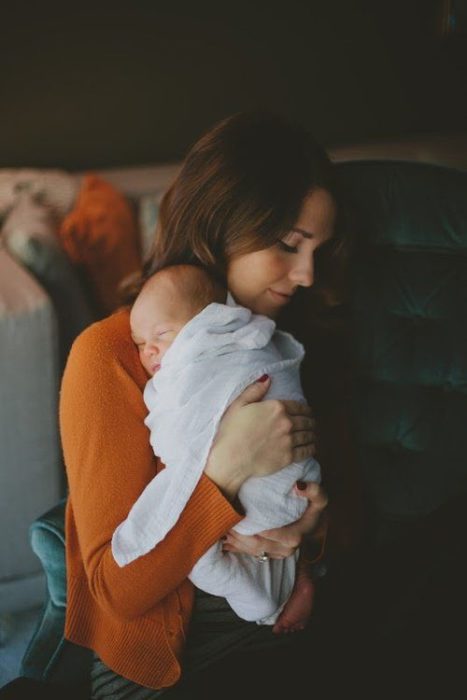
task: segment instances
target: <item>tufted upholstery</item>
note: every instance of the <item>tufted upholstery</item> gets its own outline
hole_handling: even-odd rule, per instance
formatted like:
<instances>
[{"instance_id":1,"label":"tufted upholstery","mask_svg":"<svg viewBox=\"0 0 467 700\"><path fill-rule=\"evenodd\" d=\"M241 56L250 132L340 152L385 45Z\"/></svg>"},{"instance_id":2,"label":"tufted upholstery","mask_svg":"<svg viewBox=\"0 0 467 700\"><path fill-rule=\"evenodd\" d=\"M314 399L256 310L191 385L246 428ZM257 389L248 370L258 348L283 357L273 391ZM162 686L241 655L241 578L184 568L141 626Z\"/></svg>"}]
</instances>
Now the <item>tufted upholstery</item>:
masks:
<instances>
[{"instance_id":1,"label":"tufted upholstery","mask_svg":"<svg viewBox=\"0 0 467 700\"><path fill-rule=\"evenodd\" d=\"M351 196L362 228L357 231L357 253L354 268L354 292L352 298L354 368L353 373L355 434L369 502L386 517L404 520L428 514L467 487L467 173L434 166L406 163L376 163L362 162L339 165L342 182Z\"/></svg>"}]
</instances>

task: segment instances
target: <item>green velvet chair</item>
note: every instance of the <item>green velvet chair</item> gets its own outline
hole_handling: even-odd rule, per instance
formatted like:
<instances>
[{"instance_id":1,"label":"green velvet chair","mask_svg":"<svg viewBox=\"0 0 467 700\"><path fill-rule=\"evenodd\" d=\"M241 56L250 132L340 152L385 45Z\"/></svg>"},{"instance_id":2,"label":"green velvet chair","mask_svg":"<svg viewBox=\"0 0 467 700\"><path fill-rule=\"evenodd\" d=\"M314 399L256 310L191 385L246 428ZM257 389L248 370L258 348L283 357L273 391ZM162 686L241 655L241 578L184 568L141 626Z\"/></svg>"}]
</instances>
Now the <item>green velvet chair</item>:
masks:
<instances>
[{"instance_id":1,"label":"green velvet chair","mask_svg":"<svg viewBox=\"0 0 467 700\"><path fill-rule=\"evenodd\" d=\"M371 546L376 550L405 537L410 528L421 529L436 513L449 511L450 505L467 494L467 173L449 168L410 163L362 161L337 165L340 177L357 213L357 250L350 315L351 326L352 402L353 430L364 481L365 503L371 522ZM31 542L46 571L49 595L44 614L25 655L21 674L25 676L55 682L72 682L85 678L89 661L88 653L62 640L66 600L63 519L63 503L31 526ZM434 558L442 566L448 566L446 558Z\"/></svg>"},{"instance_id":2,"label":"green velvet chair","mask_svg":"<svg viewBox=\"0 0 467 700\"><path fill-rule=\"evenodd\" d=\"M433 166L407 163L373 163L341 164L342 178L361 215L362 228L357 231L359 242L354 268L354 293L352 303L354 370L354 406L355 432L368 500L379 515L392 521L403 522L426 516L467 489L467 248L467 173Z\"/></svg>"},{"instance_id":3,"label":"green velvet chair","mask_svg":"<svg viewBox=\"0 0 467 700\"><path fill-rule=\"evenodd\" d=\"M64 519L66 499L63 499L52 509L33 523L30 529L30 538L32 549L39 558L45 572L47 584L47 597L39 623L29 643L22 661L21 676L40 681L47 681L60 686L86 686L92 657L91 651L68 642L64 637L64 633L66 601L66 579Z\"/></svg>"}]
</instances>

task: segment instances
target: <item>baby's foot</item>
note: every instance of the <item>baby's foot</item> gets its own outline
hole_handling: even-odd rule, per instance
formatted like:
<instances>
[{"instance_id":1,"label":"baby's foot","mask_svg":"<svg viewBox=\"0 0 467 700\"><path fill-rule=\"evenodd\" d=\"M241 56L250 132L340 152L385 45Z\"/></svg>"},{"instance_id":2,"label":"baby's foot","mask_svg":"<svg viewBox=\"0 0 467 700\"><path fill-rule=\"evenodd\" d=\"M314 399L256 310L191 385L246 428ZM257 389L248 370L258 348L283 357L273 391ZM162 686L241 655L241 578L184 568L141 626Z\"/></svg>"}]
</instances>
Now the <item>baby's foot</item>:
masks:
<instances>
[{"instance_id":1,"label":"baby's foot","mask_svg":"<svg viewBox=\"0 0 467 700\"><path fill-rule=\"evenodd\" d=\"M273 628L273 632L277 634L294 632L303 630L311 617L313 606L315 591L315 585L308 571L298 569L296 579L293 590L290 596Z\"/></svg>"}]
</instances>

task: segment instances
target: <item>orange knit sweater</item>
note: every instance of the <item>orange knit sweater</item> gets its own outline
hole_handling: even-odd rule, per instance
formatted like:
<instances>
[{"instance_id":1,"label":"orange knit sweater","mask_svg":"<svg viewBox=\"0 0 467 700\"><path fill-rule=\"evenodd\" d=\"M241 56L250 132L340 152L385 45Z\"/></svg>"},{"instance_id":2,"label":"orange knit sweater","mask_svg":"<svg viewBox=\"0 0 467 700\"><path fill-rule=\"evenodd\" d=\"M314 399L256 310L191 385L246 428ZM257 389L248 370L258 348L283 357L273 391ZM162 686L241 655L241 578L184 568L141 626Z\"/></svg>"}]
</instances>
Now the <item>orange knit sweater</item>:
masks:
<instances>
[{"instance_id":1,"label":"orange knit sweater","mask_svg":"<svg viewBox=\"0 0 467 700\"><path fill-rule=\"evenodd\" d=\"M146 485L163 466L153 455L144 421L147 412L141 394L147 379L130 336L128 310L121 310L112 316L86 329L73 345L63 379L60 404L60 427L69 484L69 496L66 514L67 600L65 637L73 642L93 649L109 667L118 674L144 686L159 688L173 685L180 677L180 660L193 603L193 587L186 577L201 555L242 518L207 477L203 476L174 528L152 551L122 569L117 565L111 554L111 540L114 529L128 514L131 507Z\"/></svg>"}]
</instances>

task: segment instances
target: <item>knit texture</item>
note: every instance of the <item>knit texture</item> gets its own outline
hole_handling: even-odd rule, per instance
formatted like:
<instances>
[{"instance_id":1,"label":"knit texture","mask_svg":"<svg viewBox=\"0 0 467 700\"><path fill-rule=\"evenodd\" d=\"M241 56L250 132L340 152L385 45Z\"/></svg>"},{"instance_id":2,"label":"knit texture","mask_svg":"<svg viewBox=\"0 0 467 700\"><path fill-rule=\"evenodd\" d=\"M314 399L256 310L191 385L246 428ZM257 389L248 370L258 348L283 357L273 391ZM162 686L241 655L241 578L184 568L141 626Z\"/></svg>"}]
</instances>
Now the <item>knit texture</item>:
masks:
<instances>
[{"instance_id":1,"label":"knit texture","mask_svg":"<svg viewBox=\"0 0 467 700\"><path fill-rule=\"evenodd\" d=\"M70 641L93 649L113 671L137 683L152 688L168 687L176 683L181 674L180 661L193 603L193 587L186 576L204 552L242 518L214 484L203 475L176 525L155 548L126 567L120 568L113 559L110 546L113 531L127 515L132 505L148 483L164 465L153 456L148 431L143 422L147 411L143 401L142 392L147 379L130 336L128 310L121 310L112 316L86 329L73 344L63 379L60 403L60 428L69 484L69 496L66 515L67 601L65 636Z\"/></svg>"}]
</instances>

